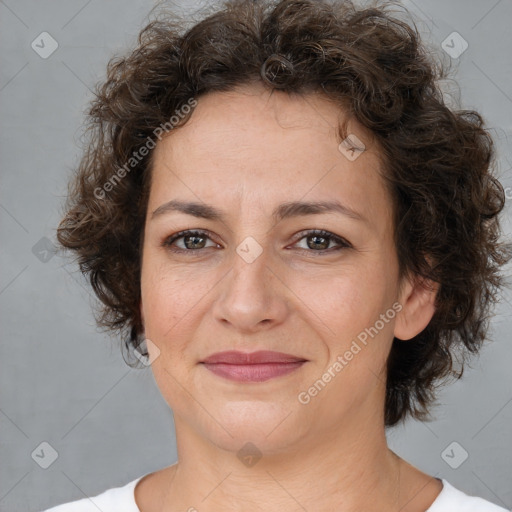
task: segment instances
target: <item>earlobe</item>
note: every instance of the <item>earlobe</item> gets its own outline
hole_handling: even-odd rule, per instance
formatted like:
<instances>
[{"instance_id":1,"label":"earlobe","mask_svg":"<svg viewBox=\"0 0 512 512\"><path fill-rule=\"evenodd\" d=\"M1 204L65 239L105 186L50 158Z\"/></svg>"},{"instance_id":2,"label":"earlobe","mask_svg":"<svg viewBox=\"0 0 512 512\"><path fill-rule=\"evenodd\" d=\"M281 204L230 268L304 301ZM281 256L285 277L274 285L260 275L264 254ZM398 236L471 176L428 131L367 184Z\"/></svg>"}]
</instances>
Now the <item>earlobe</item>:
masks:
<instances>
[{"instance_id":1,"label":"earlobe","mask_svg":"<svg viewBox=\"0 0 512 512\"><path fill-rule=\"evenodd\" d=\"M437 292L439 287L438 283L415 276L410 278L403 278L408 280L404 285L400 294L399 301L402 306L402 310L397 314L394 331L394 336L401 340L408 340L414 337L420 333L427 327L435 312L435 301Z\"/></svg>"}]
</instances>

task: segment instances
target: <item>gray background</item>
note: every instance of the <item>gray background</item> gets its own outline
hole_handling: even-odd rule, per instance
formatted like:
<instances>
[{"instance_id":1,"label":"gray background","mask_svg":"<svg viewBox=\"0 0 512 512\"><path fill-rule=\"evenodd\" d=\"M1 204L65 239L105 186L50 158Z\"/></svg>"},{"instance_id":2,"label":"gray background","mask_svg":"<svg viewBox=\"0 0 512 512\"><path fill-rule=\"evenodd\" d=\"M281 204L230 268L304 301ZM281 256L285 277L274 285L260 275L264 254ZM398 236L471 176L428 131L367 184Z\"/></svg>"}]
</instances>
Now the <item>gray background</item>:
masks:
<instances>
[{"instance_id":1,"label":"gray background","mask_svg":"<svg viewBox=\"0 0 512 512\"><path fill-rule=\"evenodd\" d=\"M176 459L172 414L155 385L150 369L133 370L124 364L116 341L96 330L91 310L91 292L71 262L52 252L52 242L60 216L68 176L79 155L80 126L92 85L102 77L108 57L132 44L154 2L148 0L6 0L0 2L0 34L2 49L0 76L1 169L0 210L2 238L0 283L1 333L0 414L1 440L0 511L38 511L50 506L96 494L173 463ZM510 509L512 505L512 400L511 363L512 292L506 291L492 324L492 340L459 381L441 393L434 423L408 422L406 426L389 430L389 444L397 453L427 473L444 478L467 493L476 494ZM506 233L511 234L512 158L510 147L512 108L512 31L512 1L418 1L403 3L420 18L420 27L434 50L449 58L441 48L441 42L455 30L470 44L461 56L453 59L455 79L461 84L462 107L481 110L497 142L500 172L509 197L504 223ZM60 46L51 56L43 60L30 46L42 31L48 31ZM42 442L48 442L58 453L58 458L45 470L39 464L51 451L43 446L44 457L37 457ZM456 470L449 466L445 460L460 462L464 450L470 455ZM454 441L459 444L448 449L449 459L444 451ZM193 4L182 1L179 5L188 8Z\"/></svg>"}]
</instances>

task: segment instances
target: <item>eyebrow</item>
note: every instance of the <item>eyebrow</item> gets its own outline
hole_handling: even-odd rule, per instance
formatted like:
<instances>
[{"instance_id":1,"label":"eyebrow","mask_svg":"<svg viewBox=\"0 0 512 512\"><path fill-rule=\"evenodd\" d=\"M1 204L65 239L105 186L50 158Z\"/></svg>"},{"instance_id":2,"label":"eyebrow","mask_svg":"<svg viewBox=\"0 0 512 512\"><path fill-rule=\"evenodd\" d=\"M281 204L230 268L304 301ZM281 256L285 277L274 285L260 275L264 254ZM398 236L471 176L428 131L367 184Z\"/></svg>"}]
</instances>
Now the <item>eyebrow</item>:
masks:
<instances>
[{"instance_id":1,"label":"eyebrow","mask_svg":"<svg viewBox=\"0 0 512 512\"><path fill-rule=\"evenodd\" d=\"M286 218L335 212L356 220L369 223L368 219L361 214L353 210L337 201L317 201L313 202L293 201L280 204L273 212L272 217L276 223ZM152 219L171 212L181 212L199 218L217 221L225 221L223 212L215 207L204 203L180 201L181 200L172 200L161 205L153 211L151 217Z\"/></svg>"}]
</instances>

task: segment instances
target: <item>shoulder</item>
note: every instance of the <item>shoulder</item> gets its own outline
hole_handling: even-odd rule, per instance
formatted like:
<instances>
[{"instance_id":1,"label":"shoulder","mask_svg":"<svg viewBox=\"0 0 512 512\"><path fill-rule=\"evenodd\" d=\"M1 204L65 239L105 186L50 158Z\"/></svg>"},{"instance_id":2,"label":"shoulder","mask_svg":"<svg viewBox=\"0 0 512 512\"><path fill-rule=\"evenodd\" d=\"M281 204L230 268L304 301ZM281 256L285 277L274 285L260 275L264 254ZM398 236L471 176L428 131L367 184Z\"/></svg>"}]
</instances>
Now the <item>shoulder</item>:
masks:
<instances>
[{"instance_id":1,"label":"shoulder","mask_svg":"<svg viewBox=\"0 0 512 512\"><path fill-rule=\"evenodd\" d=\"M505 509L481 498L468 495L454 487L446 480L442 478L443 486L442 491L426 512L509 512Z\"/></svg>"},{"instance_id":2,"label":"shoulder","mask_svg":"<svg viewBox=\"0 0 512 512\"><path fill-rule=\"evenodd\" d=\"M142 479L144 475L130 482L123 486L109 489L96 496L77 500L59 505L41 512L98 512L99 509L103 512L117 512L122 509L125 512L141 512L136 504L134 497L134 490L138 481Z\"/></svg>"}]
</instances>

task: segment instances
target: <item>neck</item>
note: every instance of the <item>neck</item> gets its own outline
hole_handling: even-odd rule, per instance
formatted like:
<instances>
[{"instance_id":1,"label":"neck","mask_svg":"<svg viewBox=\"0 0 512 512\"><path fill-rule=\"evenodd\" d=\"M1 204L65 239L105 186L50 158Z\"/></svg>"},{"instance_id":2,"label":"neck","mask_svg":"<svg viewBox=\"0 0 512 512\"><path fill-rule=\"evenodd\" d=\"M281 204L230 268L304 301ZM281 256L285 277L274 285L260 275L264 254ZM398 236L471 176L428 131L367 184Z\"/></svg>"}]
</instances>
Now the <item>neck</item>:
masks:
<instances>
[{"instance_id":1,"label":"neck","mask_svg":"<svg viewBox=\"0 0 512 512\"><path fill-rule=\"evenodd\" d=\"M203 512L226 511L277 512L302 510L315 510L345 512L365 510L393 511L398 509L400 484L399 479L400 460L387 446L383 421L376 421L375 417L349 421L341 428L324 431L322 436L313 436L278 453L262 453L261 459L243 464L235 452L219 448L192 430L180 418L175 416L176 437L178 448L178 461L162 500L164 507L160 510L199 510Z\"/></svg>"}]
</instances>

